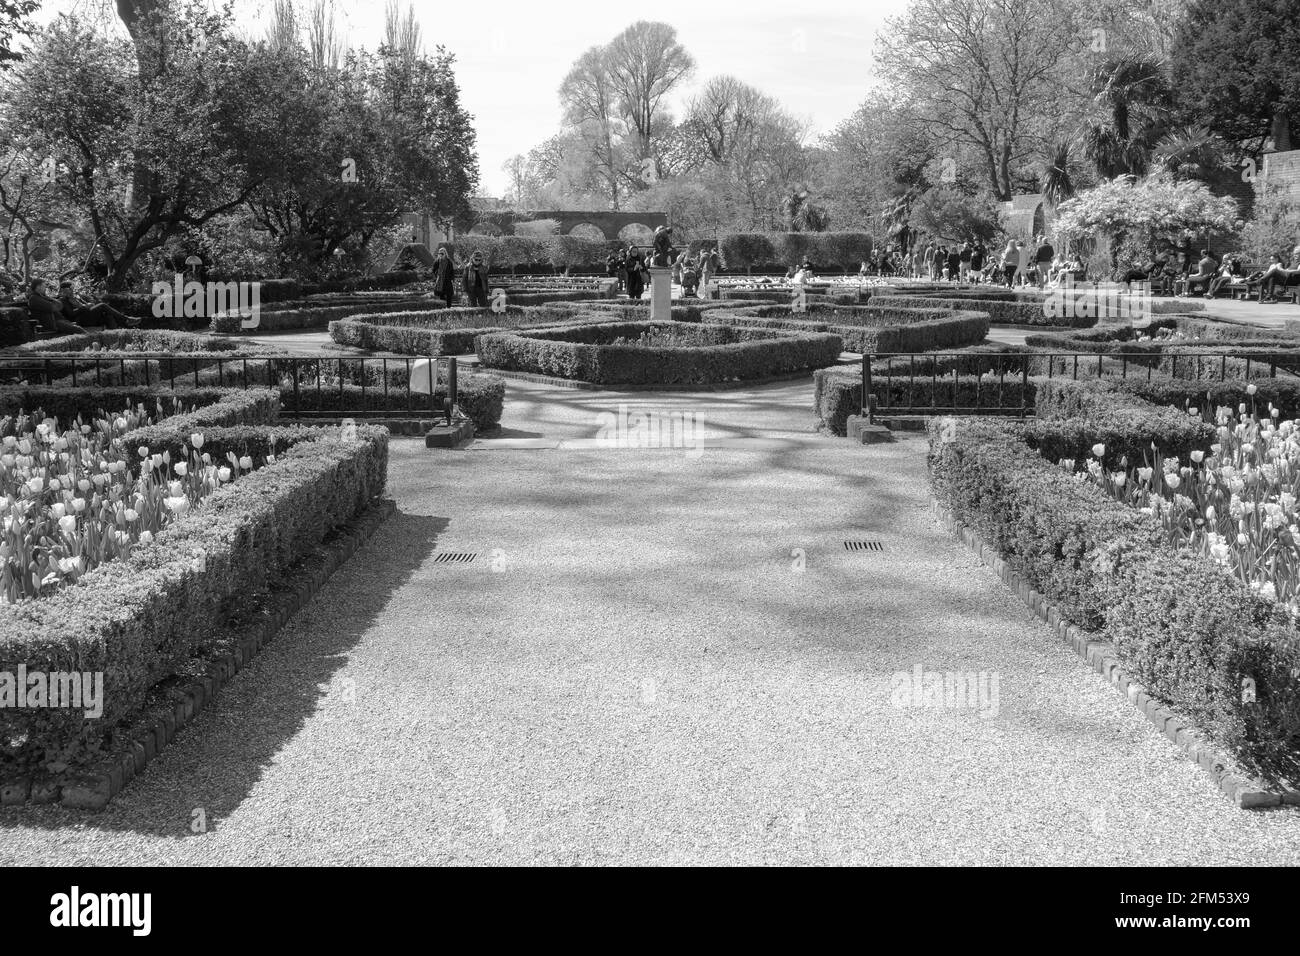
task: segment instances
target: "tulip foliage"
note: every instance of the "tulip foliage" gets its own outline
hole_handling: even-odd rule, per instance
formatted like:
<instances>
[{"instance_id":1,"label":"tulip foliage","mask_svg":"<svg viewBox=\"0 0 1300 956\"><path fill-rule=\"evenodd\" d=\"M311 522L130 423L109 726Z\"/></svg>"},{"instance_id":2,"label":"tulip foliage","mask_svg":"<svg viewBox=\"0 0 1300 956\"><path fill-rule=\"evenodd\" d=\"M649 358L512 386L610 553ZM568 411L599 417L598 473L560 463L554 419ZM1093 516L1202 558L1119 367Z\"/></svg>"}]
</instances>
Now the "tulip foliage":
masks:
<instances>
[{"instance_id":1,"label":"tulip foliage","mask_svg":"<svg viewBox=\"0 0 1300 956\"><path fill-rule=\"evenodd\" d=\"M1192 451L1185 462L1178 457L1156 454L1144 464L1109 472L1101 463L1106 450L1101 444L1094 447L1085 468L1089 480L1160 522L1172 544L1192 546L1260 595L1276 601L1296 619L1300 614L1300 421L1284 420L1270 402L1266 415L1254 407L1255 385L1246 387L1252 403L1215 409L1211 420L1217 427L1217 440L1204 451ZM1073 472L1075 463L1064 459L1062 466Z\"/></svg>"},{"instance_id":2,"label":"tulip foliage","mask_svg":"<svg viewBox=\"0 0 1300 956\"><path fill-rule=\"evenodd\" d=\"M195 507L216 490L254 467L250 458L229 455L226 463L203 452L204 436L197 432L182 446L185 455L174 460L170 452L155 454L146 446L128 449L121 437L166 416L159 404L154 417L143 404L114 415L98 413L88 423L79 418L65 429L54 419L21 413L0 418L0 598L11 603L37 598L79 578L104 562L128 556L134 548L149 544L171 521Z\"/></svg>"}]
</instances>

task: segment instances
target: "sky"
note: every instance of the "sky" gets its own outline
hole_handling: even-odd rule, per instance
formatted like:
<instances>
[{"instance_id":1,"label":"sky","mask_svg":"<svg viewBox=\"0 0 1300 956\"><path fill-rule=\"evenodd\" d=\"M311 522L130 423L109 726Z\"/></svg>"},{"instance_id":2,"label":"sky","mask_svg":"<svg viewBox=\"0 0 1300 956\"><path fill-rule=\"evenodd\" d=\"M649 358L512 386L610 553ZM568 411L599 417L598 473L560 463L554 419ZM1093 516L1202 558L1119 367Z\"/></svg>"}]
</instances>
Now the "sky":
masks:
<instances>
[{"instance_id":1,"label":"sky","mask_svg":"<svg viewBox=\"0 0 1300 956\"><path fill-rule=\"evenodd\" d=\"M798 0L794 3L763 0L727 4L702 0L656 0L643 15L632 5L546 0L440 3L416 0L415 7L428 51L440 43L456 56L456 71L464 107L475 116L481 177L480 194L502 196L508 179L500 168L509 157L527 151L559 130L558 87L575 59L591 46L607 42L638 18L669 22L697 63L695 77L668 101L678 107L704 82L716 75L731 74L773 96L791 113L810 122L814 135L829 130L855 110L870 88L872 40L885 18L901 14L908 0ZM345 42L374 49L383 37L384 3L380 0L334 0ZM269 18L270 0L234 0L235 19L253 36L262 36ZM106 0L47 0L38 20L98 3Z\"/></svg>"}]
</instances>

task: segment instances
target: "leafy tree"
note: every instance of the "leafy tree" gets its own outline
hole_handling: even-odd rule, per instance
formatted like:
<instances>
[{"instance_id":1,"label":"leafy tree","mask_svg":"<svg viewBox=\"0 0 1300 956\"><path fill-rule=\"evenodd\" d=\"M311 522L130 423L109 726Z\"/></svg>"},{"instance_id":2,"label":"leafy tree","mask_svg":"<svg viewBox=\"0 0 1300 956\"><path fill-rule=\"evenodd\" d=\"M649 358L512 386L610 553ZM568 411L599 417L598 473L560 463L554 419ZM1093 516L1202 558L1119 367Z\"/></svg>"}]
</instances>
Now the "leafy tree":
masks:
<instances>
[{"instance_id":1,"label":"leafy tree","mask_svg":"<svg viewBox=\"0 0 1300 956\"><path fill-rule=\"evenodd\" d=\"M1174 88L1178 90L1184 114L1230 140L1248 145L1251 152L1260 152L1266 138L1272 138L1274 150L1292 149L1292 129L1300 120L1300 21L1294 0L1236 0L1232 4L1211 0L1192 0L1179 25L1172 51L1171 68Z\"/></svg>"},{"instance_id":2,"label":"leafy tree","mask_svg":"<svg viewBox=\"0 0 1300 956\"><path fill-rule=\"evenodd\" d=\"M987 200L980 197L967 195L953 187L940 187L928 191L917 200L912 209L911 224L916 231L932 235L946 242L987 242L995 237L1000 230L998 210Z\"/></svg>"},{"instance_id":3,"label":"leafy tree","mask_svg":"<svg viewBox=\"0 0 1300 956\"><path fill-rule=\"evenodd\" d=\"M1178 245L1209 232L1228 232L1233 229L1238 212L1236 203L1232 198L1214 196L1203 183L1160 177L1119 177L1082 192L1058 207L1053 232L1066 243L1091 243L1102 237L1109 242L1112 270L1121 272L1121 261L1127 265L1152 256L1162 241Z\"/></svg>"},{"instance_id":4,"label":"leafy tree","mask_svg":"<svg viewBox=\"0 0 1300 956\"><path fill-rule=\"evenodd\" d=\"M31 36L30 15L40 6L40 0L0 0L0 71L3 71L11 62L21 59L21 55L11 47L15 36Z\"/></svg>"}]
</instances>

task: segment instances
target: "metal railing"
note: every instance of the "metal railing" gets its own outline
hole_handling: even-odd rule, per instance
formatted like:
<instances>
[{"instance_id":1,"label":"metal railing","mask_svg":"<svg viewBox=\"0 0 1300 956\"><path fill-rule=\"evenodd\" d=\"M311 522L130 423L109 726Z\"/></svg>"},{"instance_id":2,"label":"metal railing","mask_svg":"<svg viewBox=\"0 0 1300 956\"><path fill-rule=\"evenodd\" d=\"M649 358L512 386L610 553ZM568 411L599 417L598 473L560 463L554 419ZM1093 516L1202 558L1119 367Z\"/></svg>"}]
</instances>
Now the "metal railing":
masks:
<instances>
[{"instance_id":1,"label":"metal railing","mask_svg":"<svg viewBox=\"0 0 1300 956\"><path fill-rule=\"evenodd\" d=\"M90 387L249 388L278 388L281 394L281 417L304 420L346 418L445 417L450 425L457 411L459 369L456 357L424 357L387 354L362 356L323 354L302 356L195 354L145 352L107 356L84 352L0 355L0 386Z\"/></svg>"},{"instance_id":2,"label":"metal railing","mask_svg":"<svg viewBox=\"0 0 1300 956\"><path fill-rule=\"evenodd\" d=\"M1107 379L1153 378L1162 364L1161 376L1209 383L1263 377L1295 377L1300 365L1300 351L1250 349L1248 354L1233 353L1163 354L1152 352L987 352L865 353L861 359L862 415L871 423L877 416L998 415L1025 417L1035 412L1030 378Z\"/></svg>"}]
</instances>

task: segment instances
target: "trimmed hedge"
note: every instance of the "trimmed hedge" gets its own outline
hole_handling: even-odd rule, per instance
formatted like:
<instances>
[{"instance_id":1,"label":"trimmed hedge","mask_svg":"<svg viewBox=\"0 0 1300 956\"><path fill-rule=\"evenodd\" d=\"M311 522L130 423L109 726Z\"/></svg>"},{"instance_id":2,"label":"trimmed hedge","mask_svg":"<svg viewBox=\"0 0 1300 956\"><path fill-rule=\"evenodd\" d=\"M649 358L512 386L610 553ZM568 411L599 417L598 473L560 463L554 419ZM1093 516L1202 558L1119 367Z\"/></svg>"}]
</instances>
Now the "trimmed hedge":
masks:
<instances>
[{"instance_id":1,"label":"trimmed hedge","mask_svg":"<svg viewBox=\"0 0 1300 956\"><path fill-rule=\"evenodd\" d=\"M278 393L264 388L234 389L110 387L73 389L42 386L20 386L16 387L0 387L0 415L13 415L20 409L30 412L38 409L62 422L72 422L80 415L88 418L102 410L110 413L142 404L151 409L164 400L179 412L166 418L164 422L128 433L127 448L149 443L152 435L162 430L187 435L206 428L275 423L278 418L280 403Z\"/></svg>"},{"instance_id":2,"label":"trimmed hedge","mask_svg":"<svg viewBox=\"0 0 1300 956\"><path fill-rule=\"evenodd\" d=\"M988 314L991 323L995 325L1089 327L1096 325L1097 317L1047 317L1042 301L1028 302L1015 302L970 296L966 297L959 296L945 297L904 293L893 295L874 295L870 301L874 304L887 305L906 308L915 307L938 306L952 310L975 309Z\"/></svg>"},{"instance_id":3,"label":"trimmed hedge","mask_svg":"<svg viewBox=\"0 0 1300 956\"><path fill-rule=\"evenodd\" d=\"M955 378L950 374L941 378L873 377L872 386L878 400L877 413L883 417L891 416L890 406L901 408L909 403L918 407L968 407L997 405L1000 393L1002 406L1008 409L1033 408L1037 382L1031 378L1027 388L1019 376L1001 382L973 375L959 375ZM847 417L860 414L863 406L861 372L823 368L814 374L814 407L818 420L818 429L840 437L847 435Z\"/></svg>"},{"instance_id":4,"label":"trimmed hedge","mask_svg":"<svg viewBox=\"0 0 1300 956\"><path fill-rule=\"evenodd\" d=\"M682 331L683 327L672 323L628 322L583 324L526 331L482 334L476 341L477 355L484 366L581 380L609 386L649 384L700 384L765 377L836 364L843 345L836 335L741 329L727 326L700 326L692 331L696 336L711 339L710 345L646 346L614 343L620 339L635 339L645 333Z\"/></svg>"},{"instance_id":5,"label":"trimmed hedge","mask_svg":"<svg viewBox=\"0 0 1300 956\"><path fill-rule=\"evenodd\" d=\"M221 625L259 589L278 582L296 561L310 554L332 530L369 507L385 486L388 455L387 430L360 426L357 441L343 441L338 429L269 429L259 428L211 429L205 436L213 450L276 441L278 460L246 474L216 492L124 560L106 562L77 582L37 601L0 605L0 670L15 672L19 666L46 672L103 672L104 712L100 720L87 719L79 708L0 709L0 776L74 772L103 750L114 730L142 710L153 687L184 669L220 636Z\"/></svg>"},{"instance_id":6,"label":"trimmed hedge","mask_svg":"<svg viewBox=\"0 0 1300 956\"><path fill-rule=\"evenodd\" d=\"M1251 770L1273 778L1294 776L1300 741L1300 646L1295 629L1284 623L1277 609L1198 554L1164 544L1161 528L1152 520L1050 464L1026 445L1020 425L966 418L932 422L930 434L930 469L933 494L958 520L973 527L1035 589L1061 608L1065 615L1090 630L1103 630L1130 674L1154 697L1176 706L1221 741ZM1256 700L1243 703L1241 689L1244 677L1255 681Z\"/></svg>"},{"instance_id":7,"label":"trimmed hedge","mask_svg":"<svg viewBox=\"0 0 1300 956\"><path fill-rule=\"evenodd\" d=\"M1097 443L1106 446L1103 462L1107 468L1118 469L1125 458L1131 467L1152 458L1152 445L1163 455L1185 458L1193 450L1207 451L1215 439L1215 428L1198 417L1192 417L1182 410L1154 405L1128 392L1118 390L1111 383L1095 380L1072 381L1039 379L1036 384L1036 410L1039 417L1025 424L1024 439L1051 463L1070 458L1080 464L1093 456L1092 449Z\"/></svg>"},{"instance_id":8,"label":"trimmed hedge","mask_svg":"<svg viewBox=\"0 0 1300 956\"><path fill-rule=\"evenodd\" d=\"M736 233L723 235L719 241L719 250L726 269L731 270L787 266L808 259L821 269L833 265L845 270L856 270L862 261L868 259L873 248L871 234L858 232L775 232L771 233Z\"/></svg>"},{"instance_id":9,"label":"trimmed hedge","mask_svg":"<svg viewBox=\"0 0 1300 956\"><path fill-rule=\"evenodd\" d=\"M779 329L802 332L828 332L840 336L847 352L899 352L910 353L965 346L982 342L989 331L989 322L986 314L973 312L953 312L941 309L914 309L880 308L871 305L850 307L811 305L806 313L794 313L786 306L756 306L704 313L703 321L715 324Z\"/></svg>"},{"instance_id":10,"label":"trimmed hedge","mask_svg":"<svg viewBox=\"0 0 1300 956\"><path fill-rule=\"evenodd\" d=\"M294 329L307 329L328 327L329 322L362 312L372 314L433 308L433 300L412 296L393 299L363 299L347 304L298 304L296 308L273 309L261 309L258 316L259 322L256 328L247 330L242 329L242 318L237 314L219 316L211 319L208 330L213 333L226 334L246 333L255 334Z\"/></svg>"},{"instance_id":11,"label":"trimmed hedge","mask_svg":"<svg viewBox=\"0 0 1300 956\"><path fill-rule=\"evenodd\" d=\"M378 388L369 383L364 390L359 384L346 382L341 386L347 408L352 411L369 410L385 410L393 413L394 418L409 414L421 418L441 416L447 390L440 385L435 390L431 406L428 394L409 392L409 377L403 368L390 371L390 386L386 394L380 381ZM503 413L506 382L498 376L483 374L463 374L458 377L458 405L479 431L485 431L498 427ZM296 396L292 387L283 387L279 394L281 407L289 411L333 411L337 409L340 388L336 383L318 392L313 388L300 388ZM393 383L394 371L401 380Z\"/></svg>"}]
</instances>

